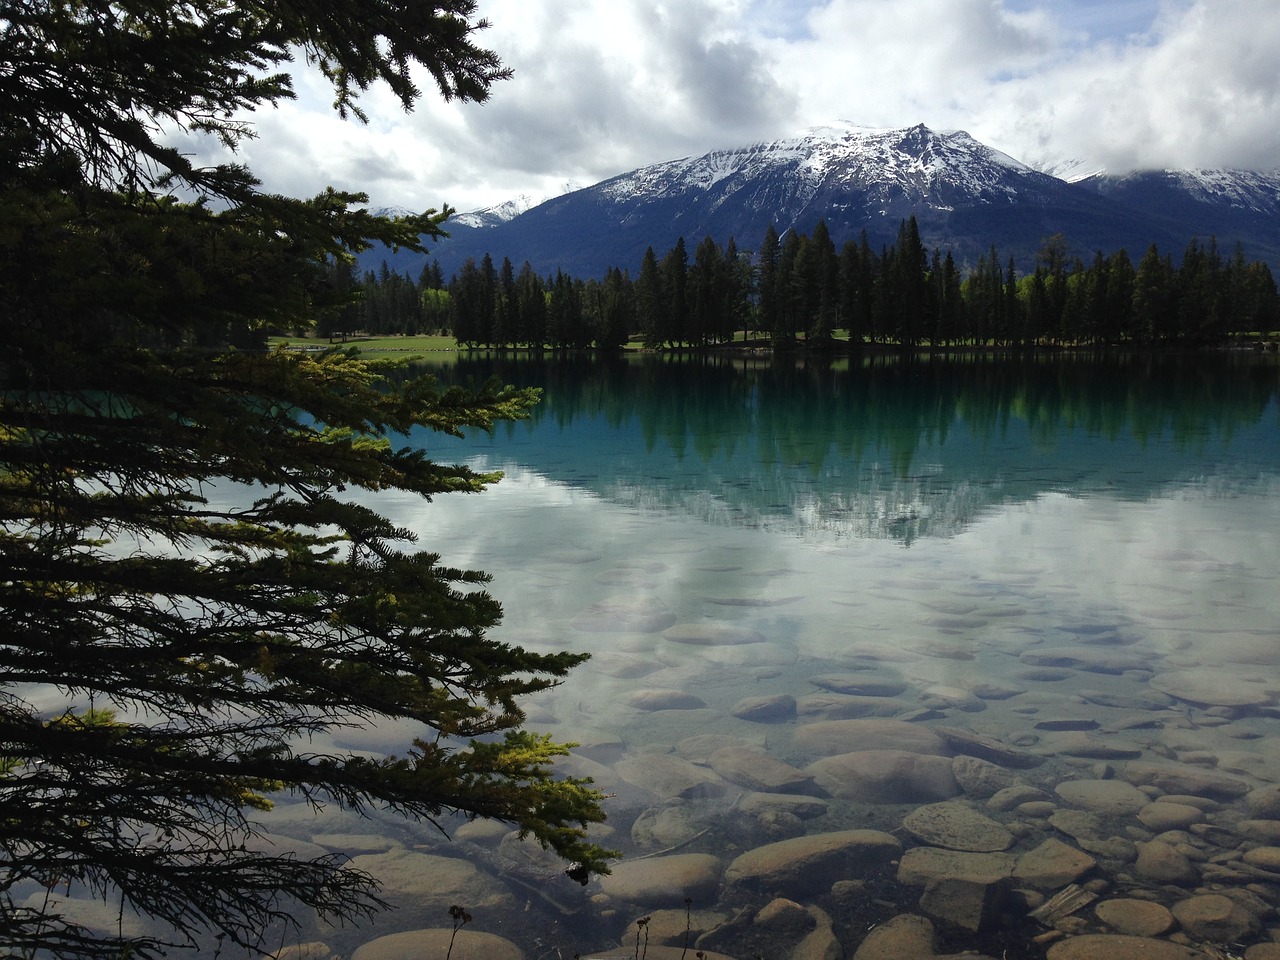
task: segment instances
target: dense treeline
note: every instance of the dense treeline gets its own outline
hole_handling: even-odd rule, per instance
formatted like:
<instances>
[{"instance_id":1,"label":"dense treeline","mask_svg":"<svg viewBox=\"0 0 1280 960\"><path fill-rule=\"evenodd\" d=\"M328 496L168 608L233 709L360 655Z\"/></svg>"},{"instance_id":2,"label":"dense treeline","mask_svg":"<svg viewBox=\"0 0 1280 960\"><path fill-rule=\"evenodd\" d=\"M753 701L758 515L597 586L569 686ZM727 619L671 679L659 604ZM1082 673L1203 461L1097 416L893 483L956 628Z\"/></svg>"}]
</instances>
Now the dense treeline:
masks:
<instances>
[{"instance_id":1,"label":"dense treeline","mask_svg":"<svg viewBox=\"0 0 1280 960\"><path fill-rule=\"evenodd\" d=\"M635 277L615 267L601 280L538 276L527 262L517 272L508 258L497 268L490 257L469 261L446 285L436 262L426 268L417 282L383 269L360 280L363 296L335 328L373 333L451 333L464 346L547 349L616 348L637 337L650 349L699 348L743 338L767 338L774 347L832 345L840 335L854 348L867 344L1034 347L1133 344L1213 345L1234 334L1277 329L1280 305L1274 278L1266 263L1246 260L1240 247L1224 257L1214 241L1191 240L1178 263L1152 245L1135 266L1125 249L1109 255L1097 252L1089 263L1068 256L1065 238L1049 237L1025 276L993 246L965 276L949 252L924 249L914 217L902 223L895 243L874 251L865 234L837 249L823 221L808 235L768 228L756 253L741 253L732 237L724 248L707 236L690 255L682 238L660 258L649 247ZM332 283L355 286L355 275L335 270Z\"/></svg>"}]
</instances>

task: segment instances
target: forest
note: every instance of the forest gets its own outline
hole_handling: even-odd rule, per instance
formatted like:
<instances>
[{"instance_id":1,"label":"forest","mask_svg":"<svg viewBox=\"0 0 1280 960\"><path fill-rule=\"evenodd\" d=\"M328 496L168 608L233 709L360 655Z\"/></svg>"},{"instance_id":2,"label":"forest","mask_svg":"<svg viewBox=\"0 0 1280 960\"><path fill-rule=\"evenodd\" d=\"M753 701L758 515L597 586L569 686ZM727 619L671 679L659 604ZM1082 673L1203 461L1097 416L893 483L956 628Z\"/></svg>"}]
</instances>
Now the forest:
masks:
<instances>
[{"instance_id":1,"label":"forest","mask_svg":"<svg viewBox=\"0 0 1280 960\"><path fill-rule=\"evenodd\" d=\"M1214 240L1192 239L1178 259L1152 245L1135 265L1127 251L1096 252L1089 262L1069 255L1065 236L1047 237L1031 271L1019 275L1013 257L1003 258L994 245L966 272L942 249L925 250L914 217L902 222L895 243L873 251L865 236L836 248L823 221L808 235L768 227L756 251L741 251L732 237L724 247L708 236L690 253L683 238L659 257L650 246L635 273L615 266L601 279L538 275L527 261L517 270L507 257L497 266L487 254L480 263L470 260L447 281L433 260L416 280L383 268L360 276L352 266L334 264L328 281L344 292L358 287L356 302L319 323L320 336L361 331L374 335L449 333L464 347L547 349L619 349L633 340L652 350L705 348L738 340L766 342L774 348L856 349L871 344L904 346L1099 347L1117 344L1211 346L1237 336L1276 330L1280 305L1273 273L1265 262L1247 260L1240 246L1225 256Z\"/></svg>"}]
</instances>

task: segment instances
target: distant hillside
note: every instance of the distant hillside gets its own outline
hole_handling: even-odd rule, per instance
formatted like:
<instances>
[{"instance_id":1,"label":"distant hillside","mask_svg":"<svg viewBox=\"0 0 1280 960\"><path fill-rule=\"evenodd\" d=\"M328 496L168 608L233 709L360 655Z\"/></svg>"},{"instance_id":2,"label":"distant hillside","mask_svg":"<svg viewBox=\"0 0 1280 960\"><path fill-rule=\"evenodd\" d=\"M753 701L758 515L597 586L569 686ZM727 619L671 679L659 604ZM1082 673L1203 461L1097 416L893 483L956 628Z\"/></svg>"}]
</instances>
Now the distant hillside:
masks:
<instances>
[{"instance_id":1,"label":"distant hillside","mask_svg":"<svg viewBox=\"0 0 1280 960\"><path fill-rule=\"evenodd\" d=\"M743 250L754 250L771 221L781 233L790 228L807 233L823 218L837 246L866 232L874 248L893 242L901 220L915 214L925 246L952 250L961 266L970 266L994 243L1003 259L1011 254L1028 270L1047 236L1064 234L1071 252L1087 259L1096 250L1128 249L1136 261L1152 242L1177 258L1191 238L1215 236L1225 253L1240 242L1248 257L1280 266L1280 171L1184 171L1091 176L1072 182L1033 169L959 131L936 132L922 125L900 129L868 129L844 123L815 129L801 136L650 165L521 210L519 202L461 217L447 226L452 236L432 249L448 277L469 257L510 258L517 268L526 260L543 276L559 270L580 277L599 277L612 265L635 272L648 245L661 255L682 235L690 249L707 234L724 244L731 235ZM385 259L393 269L416 276L430 257L373 250L362 259L372 269Z\"/></svg>"}]
</instances>

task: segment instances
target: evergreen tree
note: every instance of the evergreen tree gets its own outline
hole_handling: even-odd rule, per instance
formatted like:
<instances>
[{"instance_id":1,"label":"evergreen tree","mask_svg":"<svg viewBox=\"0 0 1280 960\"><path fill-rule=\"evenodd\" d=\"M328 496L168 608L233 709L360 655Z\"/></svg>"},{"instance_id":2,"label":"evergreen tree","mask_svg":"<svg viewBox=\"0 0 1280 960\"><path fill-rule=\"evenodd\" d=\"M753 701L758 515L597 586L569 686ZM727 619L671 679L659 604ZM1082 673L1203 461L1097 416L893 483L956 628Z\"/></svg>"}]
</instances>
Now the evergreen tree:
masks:
<instances>
[{"instance_id":1,"label":"evergreen tree","mask_svg":"<svg viewBox=\"0 0 1280 960\"><path fill-rule=\"evenodd\" d=\"M679 237L674 247L665 255L658 268L661 281L663 311L659 318L659 342L668 346L689 342L688 258L684 237Z\"/></svg>"},{"instance_id":2,"label":"evergreen tree","mask_svg":"<svg viewBox=\"0 0 1280 960\"><path fill-rule=\"evenodd\" d=\"M0 952L7 956L157 957L215 934L255 956L269 927L317 909L333 922L363 917L380 906L371 878L336 856L296 856L256 845L253 814L281 793L357 811L376 808L432 822L450 811L508 821L589 871L604 869L603 852L585 842L585 826L602 818L599 793L551 773L562 746L523 729L522 696L554 686L581 657L534 653L488 639L501 613L480 572L453 569L376 511L378 491L420 496L478 490L498 477L434 463L396 439L417 428L455 433L526 415L534 394L496 385L448 390L345 353L227 351L228 344L260 345L264 330L300 328L341 303L329 267L379 243L422 250L423 236L438 236L441 217L374 218L363 195L327 191L307 201L264 194L241 164L198 167L169 139L176 130L209 134L233 151L249 131L244 114L292 95L284 64L296 55L332 82L338 112L359 117L358 94L379 81L410 108L420 67L446 97L481 101L504 72L495 55L473 44L475 2L382 0L312 7L139 1L128 4L8 4L3 16L4 74L0 99L0 297L9 349L0 371L0 621L0 743ZM34 892L53 882L167 925L167 934L80 927ZM420 727L424 736L394 760L324 746L327 730L376 718Z\"/></svg>"},{"instance_id":3,"label":"evergreen tree","mask_svg":"<svg viewBox=\"0 0 1280 960\"><path fill-rule=\"evenodd\" d=\"M542 281L533 270L531 264L526 260L523 264L516 282L518 306L518 341L534 349L541 349L548 344L547 295Z\"/></svg>"},{"instance_id":4,"label":"evergreen tree","mask_svg":"<svg viewBox=\"0 0 1280 960\"><path fill-rule=\"evenodd\" d=\"M656 256L651 245L646 250L643 256L639 275L636 285L636 321L645 347L652 350L661 348L663 344L664 320L664 296Z\"/></svg>"},{"instance_id":5,"label":"evergreen tree","mask_svg":"<svg viewBox=\"0 0 1280 960\"><path fill-rule=\"evenodd\" d=\"M780 308L778 300L778 273L781 254L780 238L774 225L770 223L767 228L760 249L758 261L758 309L757 328L768 332L772 337L780 328Z\"/></svg>"},{"instance_id":6,"label":"evergreen tree","mask_svg":"<svg viewBox=\"0 0 1280 960\"><path fill-rule=\"evenodd\" d=\"M1158 342L1172 340L1177 336L1177 303L1174 285L1175 272L1169 259L1161 257L1155 244L1152 244L1140 262L1135 274L1133 292L1133 313L1135 333L1138 339L1148 342Z\"/></svg>"},{"instance_id":7,"label":"evergreen tree","mask_svg":"<svg viewBox=\"0 0 1280 960\"><path fill-rule=\"evenodd\" d=\"M827 344L832 338L837 324L839 294L838 287L838 262L834 244L832 240L825 220L820 220L811 236L807 259L810 265L807 272L811 274L812 293L809 299L809 309L807 339L817 345Z\"/></svg>"}]
</instances>

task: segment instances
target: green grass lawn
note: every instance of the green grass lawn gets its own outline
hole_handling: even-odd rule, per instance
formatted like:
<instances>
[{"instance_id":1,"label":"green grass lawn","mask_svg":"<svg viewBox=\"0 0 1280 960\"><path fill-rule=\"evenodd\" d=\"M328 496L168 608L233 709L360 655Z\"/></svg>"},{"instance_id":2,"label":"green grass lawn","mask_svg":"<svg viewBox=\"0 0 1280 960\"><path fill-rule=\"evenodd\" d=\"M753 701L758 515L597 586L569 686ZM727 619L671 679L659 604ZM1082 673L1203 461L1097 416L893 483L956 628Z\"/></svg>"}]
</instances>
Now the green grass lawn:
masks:
<instances>
[{"instance_id":1,"label":"green grass lawn","mask_svg":"<svg viewBox=\"0 0 1280 960\"><path fill-rule=\"evenodd\" d=\"M276 337L270 338L269 343L273 347L282 344L301 349L356 348L363 353L388 352L405 353L457 351L457 344L453 336L416 336L366 337L357 337L331 342L326 338L294 338Z\"/></svg>"}]
</instances>

